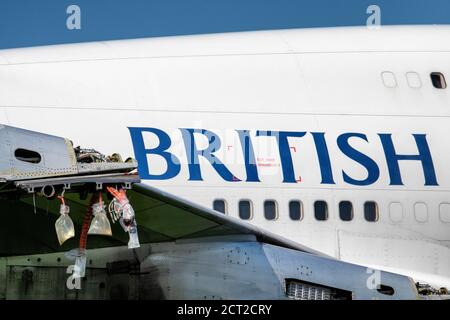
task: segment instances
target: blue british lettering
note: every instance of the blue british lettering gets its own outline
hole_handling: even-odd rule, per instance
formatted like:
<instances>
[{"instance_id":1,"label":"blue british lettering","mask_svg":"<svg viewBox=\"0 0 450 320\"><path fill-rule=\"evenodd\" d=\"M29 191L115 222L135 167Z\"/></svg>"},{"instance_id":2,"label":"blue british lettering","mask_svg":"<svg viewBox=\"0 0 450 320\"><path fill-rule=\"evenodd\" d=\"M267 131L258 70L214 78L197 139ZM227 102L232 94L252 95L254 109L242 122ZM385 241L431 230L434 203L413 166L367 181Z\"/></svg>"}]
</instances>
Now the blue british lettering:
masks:
<instances>
[{"instance_id":1,"label":"blue british lettering","mask_svg":"<svg viewBox=\"0 0 450 320\"><path fill-rule=\"evenodd\" d=\"M149 180L165 180L174 178L181 172L180 160L170 150L172 143L171 138L165 131L155 128L130 127L129 129L135 154L139 167L139 173L142 179ZM241 180L235 176L219 158L217 154L221 147L220 137L214 132L204 129L180 128L187 160L187 168L189 172L189 181L203 181L200 157L204 158L224 181L235 182ZM424 177L424 186L437 186L438 184L432 157L425 134L412 134L418 151L416 154L399 154L395 149L392 134L380 132L379 136L386 161L391 185L404 185L399 163L403 161L415 161L421 164ZM380 168L374 159L350 145L350 139L359 139L369 143L368 137L364 133L349 132L338 135L335 142L341 153L351 160L362 166L367 172L367 176L363 179L355 179L342 168L342 177L344 183L357 186L367 186L376 183L380 176ZM275 137L281 164L283 183L300 183L302 179L297 180L288 138L303 138L307 132L287 131L266 131L258 130L255 137ZM310 132L315 145L321 177L321 184L336 184L333 174L333 163L328 149L329 138L325 132ZM253 145L250 130L235 130L239 138L241 147L240 151L243 157L246 175L245 182L260 182L257 159ZM167 165L165 172L159 174L155 173L155 169L149 164L150 156L161 157ZM158 139L157 147L145 148L144 133L150 133ZM196 139L202 136L207 138L208 146L200 150L196 146Z\"/></svg>"},{"instance_id":2,"label":"blue british lettering","mask_svg":"<svg viewBox=\"0 0 450 320\"><path fill-rule=\"evenodd\" d=\"M295 176L292 159L291 153L288 140L288 137L303 137L307 132L298 132L276 131L261 131L257 130L256 136L275 136L278 144L281 163L283 174L283 183L297 183Z\"/></svg>"},{"instance_id":3,"label":"blue british lettering","mask_svg":"<svg viewBox=\"0 0 450 320\"><path fill-rule=\"evenodd\" d=\"M402 160L412 160L421 162L425 181L425 186L437 186L438 184L432 159L425 134L413 134L419 154L413 155L401 155L396 153L393 143L391 134L379 134L384 150L390 178L390 185L403 185L398 162Z\"/></svg>"},{"instance_id":4,"label":"blue british lettering","mask_svg":"<svg viewBox=\"0 0 450 320\"><path fill-rule=\"evenodd\" d=\"M219 136L211 131L203 129L188 129L180 128L184 142L188 161L189 177L189 181L202 181L201 170L199 160L199 156L205 157L219 175L227 182L241 181L233 175L227 168L213 153L220 149L221 143ZM198 150L195 141L195 134L201 134L207 137L209 143L207 148L202 150Z\"/></svg>"},{"instance_id":5,"label":"blue british lettering","mask_svg":"<svg viewBox=\"0 0 450 320\"><path fill-rule=\"evenodd\" d=\"M346 133L340 135L337 139L337 143L339 148L346 156L362 165L367 171L367 178L362 180L353 179L343 170L342 172L343 176L343 180L347 183L354 185L362 186L369 185L374 183L378 180L380 172L378 166L375 161L366 155L355 149L349 144L349 139L353 137L362 139L368 142L366 135L359 133Z\"/></svg>"},{"instance_id":6,"label":"blue british lettering","mask_svg":"<svg viewBox=\"0 0 450 320\"><path fill-rule=\"evenodd\" d=\"M238 134L241 143L242 153L243 153L246 172L247 177L246 182L260 182L258 175L257 167L252 142L250 138L249 130L236 130Z\"/></svg>"},{"instance_id":7,"label":"blue british lettering","mask_svg":"<svg viewBox=\"0 0 450 320\"><path fill-rule=\"evenodd\" d=\"M163 180L170 179L178 175L181 168L179 160L176 156L166 150L171 146L171 140L169 135L160 129L152 128L128 127L131 136L136 159L138 162L138 170L141 178L149 180ZM158 175L150 173L149 165L147 159L148 154L158 155L166 161L167 167L166 172ZM159 141L159 145L152 149L147 149L145 146L143 136L143 132L150 132L157 136Z\"/></svg>"},{"instance_id":8,"label":"blue british lettering","mask_svg":"<svg viewBox=\"0 0 450 320\"><path fill-rule=\"evenodd\" d=\"M324 135L326 133L318 132L311 132L315 143L321 174L322 179L321 184L335 184L333 177L332 169L328 149Z\"/></svg>"}]
</instances>

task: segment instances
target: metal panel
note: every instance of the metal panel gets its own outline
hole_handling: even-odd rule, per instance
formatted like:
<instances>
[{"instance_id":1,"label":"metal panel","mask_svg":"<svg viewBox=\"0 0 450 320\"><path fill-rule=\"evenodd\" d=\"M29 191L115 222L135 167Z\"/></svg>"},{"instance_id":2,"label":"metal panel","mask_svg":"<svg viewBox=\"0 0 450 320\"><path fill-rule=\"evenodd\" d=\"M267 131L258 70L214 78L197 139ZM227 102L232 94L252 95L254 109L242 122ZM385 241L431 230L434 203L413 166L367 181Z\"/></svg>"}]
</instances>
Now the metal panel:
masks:
<instances>
[{"instance_id":1,"label":"metal panel","mask_svg":"<svg viewBox=\"0 0 450 320\"><path fill-rule=\"evenodd\" d=\"M73 149L69 140L63 138L22 129L8 126L0 126L0 149L2 156L0 163L0 177L7 180L13 180L28 179L52 176L61 175L76 174L78 169L76 163L76 158ZM14 151L18 149L24 149L36 152L42 157L40 163L31 163L20 160L14 156Z\"/></svg>"}]
</instances>

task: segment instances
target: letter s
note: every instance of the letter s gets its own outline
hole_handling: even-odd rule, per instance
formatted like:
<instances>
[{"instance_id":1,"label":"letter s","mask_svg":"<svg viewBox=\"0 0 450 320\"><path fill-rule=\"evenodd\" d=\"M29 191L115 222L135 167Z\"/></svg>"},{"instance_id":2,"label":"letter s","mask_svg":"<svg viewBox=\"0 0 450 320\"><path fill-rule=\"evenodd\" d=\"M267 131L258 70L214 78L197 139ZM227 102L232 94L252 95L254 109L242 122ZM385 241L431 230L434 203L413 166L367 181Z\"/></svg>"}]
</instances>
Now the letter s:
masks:
<instances>
[{"instance_id":1,"label":"letter s","mask_svg":"<svg viewBox=\"0 0 450 320\"><path fill-rule=\"evenodd\" d=\"M339 148L346 156L355 161L361 165L367 170L368 174L367 178L363 180L357 180L352 178L345 173L345 171L342 171L344 181L350 184L355 185L363 186L372 184L378 180L380 172L378 166L375 161L366 155L357 150L350 146L348 140L352 137L360 138L368 142L366 135L359 133L346 133L340 135L337 139L337 143Z\"/></svg>"}]
</instances>

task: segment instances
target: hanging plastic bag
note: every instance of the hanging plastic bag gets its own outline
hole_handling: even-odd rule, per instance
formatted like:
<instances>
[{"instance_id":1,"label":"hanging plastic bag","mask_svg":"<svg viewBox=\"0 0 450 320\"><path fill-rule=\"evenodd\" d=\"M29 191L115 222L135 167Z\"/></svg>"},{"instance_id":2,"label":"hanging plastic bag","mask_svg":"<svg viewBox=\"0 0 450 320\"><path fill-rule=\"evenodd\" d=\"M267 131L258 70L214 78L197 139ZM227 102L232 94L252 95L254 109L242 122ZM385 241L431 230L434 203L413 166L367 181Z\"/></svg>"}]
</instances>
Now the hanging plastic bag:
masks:
<instances>
[{"instance_id":1,"label":"hanging plastic bag","mask_svg":"<svg viewBox=\"0 0 450 320\"><path fill-rule=\"evenodd\" d=\"M110 187L107 187L107 190L114 196L120 207L121 212L121 216L126 226L127 226L133 222L135 215L134 210L129 202L124 189L120 189L119 191L114 188Z\"/></svg>"},{"instance_id":2,"label":"hanging plastic bag","mask_svg":"<svg viewBox=\"0 0 450 320\"><path fill-rule=\"evenodd\" d=\"M59 196L58 198L61 200L60 211L60 216L55 223L55 228L58 240L60 245L61 245L67 240L75 236L75 230L73 222L69 215L70 209L66 204L63 197Z\"/></svg>"},{"instance_id":3,"label":"hanging plastic bag","mask_svg":"<svg viewBox=\"0 0 450 320\"><path fill-rule=\"evenodd\" d=\"M77 248L70 251L65 254L67 259L73 261L75 261L73 271L73 277L76 278L83 278L85 275L87 257L85 248L84 249Z\"/></svg>"},{"instance_id":4,"label":"hanging plastic bag","mask_svg":"<svg viewBox=\"0 0 450 320\"><path fill-rule=\"evenodd\" d=\"M140 246L138 235L137 225L136 224L136 220L133 220L133 221L128 230L129 236L128 248L131 249L135 248L139 248Z\"/></svg>"},{"instance_id":5,"label":"hanging plastic bag","mask_svg":"<svg viewBox=\"0 0 450 320\"><path fill-rule=\"evenodd\" d=\"M88 234L103 235L108 236L112 236L112 232L110 223L107 217L105 209L105 205L103 203L100 194L100 200L99 202L94 204L93 207L93 213L94 217L93 218L89 229Z\"/></svg>"},{"instance_id":6,"label":"hanging plastic bag","mask_svg":"<svg viewBox=\"0 0 450 320\"><path fill-rule=\"evenodd\" d=\"M124 231L129 233L129 237L128 248L132 249L140 247L137 230L137 223L136 223L134 210L129 202L124 189L117 190L111 187L107 187L107 189L115 198L110 205L110 213L114 222L115 217L119 216L119 222L122 227Z\"/></svg>"},{"instance_id":7,"label":"hanging plastic bag","mask_svg":"<svg viewBox=\"0 0 450 320\"><path fill-rule=\"evenodd\" d=\"M78 257L77 257L75 261L74 271L73 274L74 278L82 278L85 276L86 262L86 255L82 255Z\"/></svg>"}]
</instances>

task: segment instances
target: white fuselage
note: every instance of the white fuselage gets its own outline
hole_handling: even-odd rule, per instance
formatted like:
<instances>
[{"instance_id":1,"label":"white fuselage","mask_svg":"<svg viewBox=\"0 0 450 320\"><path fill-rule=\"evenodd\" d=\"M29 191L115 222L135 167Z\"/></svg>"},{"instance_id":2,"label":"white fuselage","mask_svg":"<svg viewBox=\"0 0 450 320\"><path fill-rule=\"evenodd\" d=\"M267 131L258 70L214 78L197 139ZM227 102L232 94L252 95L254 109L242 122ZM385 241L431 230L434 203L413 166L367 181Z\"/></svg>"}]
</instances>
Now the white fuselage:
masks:
<instances>
[{"instance_id":1,"label":"white fuselage","mask_svg":"<svg viewBox=\"0 0 450 320\"><path fill-rule=\"evenodd\" d=\"M70 138L78 145L93 147L104 153L116 152L137 158L143 182L209 207L215 199L225 200L228 215L239 218L239 200L250 200L252 205L251 223L322 252L346 261L402 273L437 286L450 286L450 89L434 88L429 73L440 72L450 81L450 27L383 27L379 30L350 28L274 31L117 41L0 51L0 123ZM329 217L324 221L316 220L314 205L315 201L326 201ZM353 216L350 221L342 221L339 211L340 201L351 201ZM377 203L377 222L365 220L364 206L367 201ZM291 220L288 205L293 200L302 202L302 218ZM277 213L274 220L267 220L264 214L265 200L276 201ZM241 135L248 135L246 148L242 148Z\"/></svg>"}]
</instances>

